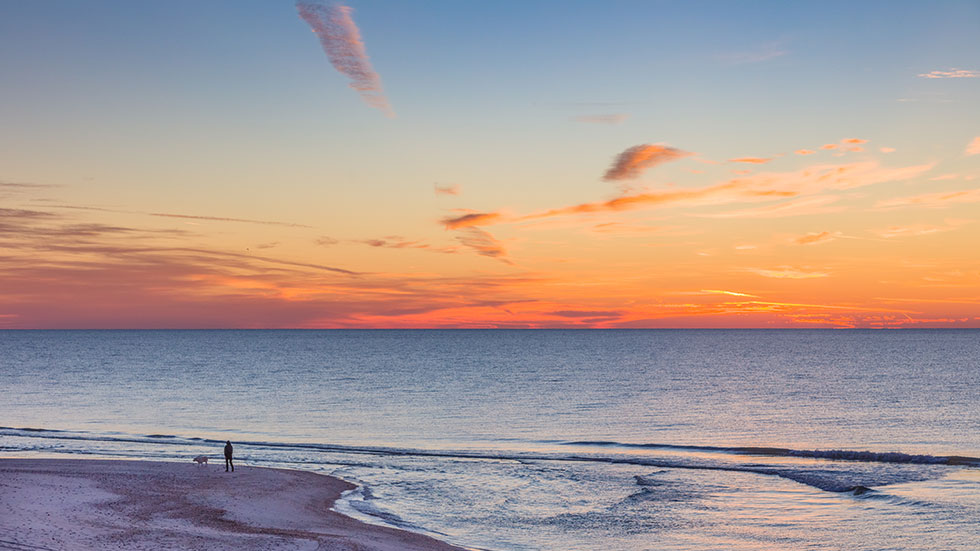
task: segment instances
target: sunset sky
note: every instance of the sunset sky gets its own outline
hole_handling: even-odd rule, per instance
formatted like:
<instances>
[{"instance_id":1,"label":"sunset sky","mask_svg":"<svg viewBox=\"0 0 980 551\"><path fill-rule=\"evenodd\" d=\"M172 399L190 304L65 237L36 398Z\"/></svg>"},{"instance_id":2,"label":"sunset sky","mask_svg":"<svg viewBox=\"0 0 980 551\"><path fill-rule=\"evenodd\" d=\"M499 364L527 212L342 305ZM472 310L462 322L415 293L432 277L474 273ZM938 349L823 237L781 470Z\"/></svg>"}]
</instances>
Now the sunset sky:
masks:
<instances>
[{"instance_id":1,"label":"sunset sky","mask_svg":"<svg viewBox=\"0 0 980 551\"><path fill-rule=\"evenodd\" d=\"M582 2L352 1L342 4L262 0L257 1L0 1L0 328L801 327L980 327L980 2Z\"/></svg>"}]
</instances>

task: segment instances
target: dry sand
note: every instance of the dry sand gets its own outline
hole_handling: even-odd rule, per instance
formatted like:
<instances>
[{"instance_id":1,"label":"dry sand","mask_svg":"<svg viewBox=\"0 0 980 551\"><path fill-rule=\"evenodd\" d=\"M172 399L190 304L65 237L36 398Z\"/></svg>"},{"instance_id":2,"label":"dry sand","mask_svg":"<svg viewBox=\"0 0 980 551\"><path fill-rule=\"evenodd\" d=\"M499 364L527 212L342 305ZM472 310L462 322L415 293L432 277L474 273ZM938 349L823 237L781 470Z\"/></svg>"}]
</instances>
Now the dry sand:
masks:
<instances>
[{"instance_id":1,"label":"dry sand","mask_svg":"<svg viewBox=\"0 0 980 551\"><path fill-rule=\"evenodd\" d=\"M308 472L241 466L233 473L225 473L222 464L199 467L189 461L185 463L139 461L34 459L0 459L0 549L53 551L124 550L286 550L461 551L454 547L423 535L366 524L329 510L342 492L355 486L339 479Z\"/></svg>"}]
</instances>

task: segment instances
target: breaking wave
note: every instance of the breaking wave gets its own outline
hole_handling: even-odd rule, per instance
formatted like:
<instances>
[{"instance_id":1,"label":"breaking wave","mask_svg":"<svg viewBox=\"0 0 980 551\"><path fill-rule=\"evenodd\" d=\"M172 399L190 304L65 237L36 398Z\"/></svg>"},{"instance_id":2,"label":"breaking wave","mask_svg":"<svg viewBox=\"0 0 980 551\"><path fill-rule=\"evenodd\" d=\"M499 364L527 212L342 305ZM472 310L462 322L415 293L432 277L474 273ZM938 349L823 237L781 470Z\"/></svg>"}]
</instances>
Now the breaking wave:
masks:
<instances>
[{"instance_id":1,"label":"breaking wave","mask_svg":"<svg viewBox=\"0 0 980 551\"><path fill-rule=\"evenodd\" d=\"M249 449L250 460L259 463L285 462L341 465L350 463L350 456L405 457L522 462L586 462L595 464L632 465L657 468L749 473L783 478L825 491L861 495L871 492L876 487L899 483L937 478L957 467L980 467L980 458L942 455L919 455L891 452L836 450L801 450L773 447L682 446L667 444L633 444L605 441L559 442L560 446L657 450L684 450L706 452L697 457L655 456L644 454L583 452L577 453L458 451L366 446L236 440L236 445ZM152 447L154 457L177 458L205 446L220 446L225 440L160 434L136 435L110 434L31 428L0 427L0 437L7 437L0 450L16 452L43 451L47 452L90 455L94 454L139 455L138 449L98 451L77 443L85 442L139 444ZM749 463L724 459L731 454L776 458L807 458L816 460L805 464L774 461ZM648 477L636 477L637 485L655 485L656 481ZM304 459L293 457L298 451L317 455ZM51 447L40 445L39 440L52 443Z\"/></svg>"}]
</instances>

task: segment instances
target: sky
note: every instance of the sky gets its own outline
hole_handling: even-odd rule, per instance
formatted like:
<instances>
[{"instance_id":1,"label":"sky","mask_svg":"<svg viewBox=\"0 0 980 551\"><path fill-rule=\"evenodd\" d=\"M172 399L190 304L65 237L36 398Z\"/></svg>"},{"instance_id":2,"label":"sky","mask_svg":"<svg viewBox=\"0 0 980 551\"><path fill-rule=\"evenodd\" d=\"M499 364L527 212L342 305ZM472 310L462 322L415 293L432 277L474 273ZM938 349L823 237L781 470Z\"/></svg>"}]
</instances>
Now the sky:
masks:
<instances>
[{"instance_id":1,"label":"sky","mask_svg":"<svg viewBox=\"0 0 980 551\"><path fill-rule=\"evenodd\" d=\"M0 1L0 328L821 328L980 327L980 4L975 2L354 1Z\"/></svg>"}]
</instances>

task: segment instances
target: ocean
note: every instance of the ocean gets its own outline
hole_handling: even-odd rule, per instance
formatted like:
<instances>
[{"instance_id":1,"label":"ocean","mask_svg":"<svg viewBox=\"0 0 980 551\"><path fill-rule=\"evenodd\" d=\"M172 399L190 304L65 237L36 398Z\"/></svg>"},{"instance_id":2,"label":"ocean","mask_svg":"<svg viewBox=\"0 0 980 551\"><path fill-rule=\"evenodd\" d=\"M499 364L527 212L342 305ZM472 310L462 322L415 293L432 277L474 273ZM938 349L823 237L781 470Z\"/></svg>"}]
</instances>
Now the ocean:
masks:
<instances>
[{"instance_id":1,"label":"ocean","mask_svg":"<svg viewBox=\"0 0 980 551\"><path fill-rule=\"evenodd\" d=\"M977 550L980 538L980 330L310 330L176 331L0 331L0 457L91 457L188 461L201 453L219 460L225 439L235 444L237 464L302 469L338 476L359 485L336 508L361 520L422 532L468 548L494 550L701 550L850 549Z\"/></svg>"}]
</instances>

